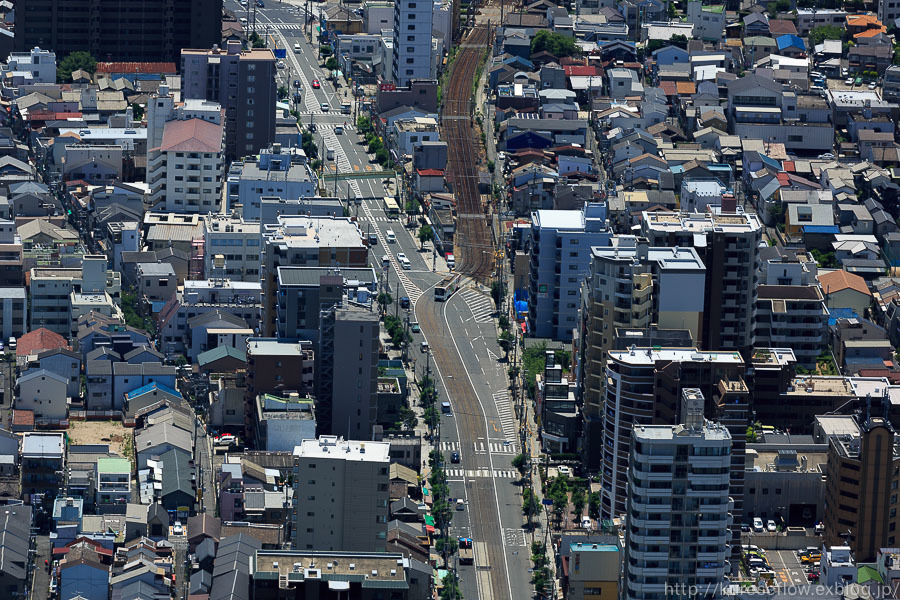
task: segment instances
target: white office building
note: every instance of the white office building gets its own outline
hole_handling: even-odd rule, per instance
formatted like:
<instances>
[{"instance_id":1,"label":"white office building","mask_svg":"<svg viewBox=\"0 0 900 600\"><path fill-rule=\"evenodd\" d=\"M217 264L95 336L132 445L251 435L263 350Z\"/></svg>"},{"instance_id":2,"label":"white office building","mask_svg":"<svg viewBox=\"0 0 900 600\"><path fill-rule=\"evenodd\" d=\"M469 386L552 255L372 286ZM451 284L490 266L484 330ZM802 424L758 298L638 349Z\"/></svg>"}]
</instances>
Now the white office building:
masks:
<instances>
[{"instance_id":1,"label":"white office building","mask_svg":"<svg viewBox=\"0 0 900 600\"><path fill-rule=\"evenodd\" d=\"M292 544L295 549L367 552L385 552L389 504L389 442L350 441L334 436L322 436L317 439L305 439L293 450L293 529Z\"/></svg>"},{"instance_id":2,"label":"white office building","mask_svg":"<svg viewBox=\"0 0 900 600\"><path fill-rule=\"evenodd\" d=\"M260 262L260 224L256 222L247 222L237 216L217 214L210 214L204 221L204 262L205 274L213 275L213 260L216 255L224 256L225 263L224 272L219 275L235 281L258 282L260 278L259 270Z\"/></svg>"},{"instance_id":3,"label":"white office building","mask_svg":"<svg viewBox=\"0 0 900 600\"><path fill-rule=\"evenodd\" d=\"M731 436L725 427L705 420L703 416L704 397L700 389L683 389L681 411L684 425L638 425L633 432L628 473L627 523L626 527L623 592L620 596L627 600L648 600L660 598L716 596L726 574L732 518L730 511L729 484Z\"/></svg>"},{"instance_id":4,"label":"white office building","mask_svg":"<svg viewBox=\"0 0 900 600\"><path fill-rule=\"evenodd\" d=\"M430 79L432 75L432 59L433 2L418 0L395 0L394 5L393 34L393 80L398 86L406 87L412 79Z\"/></svg>"}]
</instances>

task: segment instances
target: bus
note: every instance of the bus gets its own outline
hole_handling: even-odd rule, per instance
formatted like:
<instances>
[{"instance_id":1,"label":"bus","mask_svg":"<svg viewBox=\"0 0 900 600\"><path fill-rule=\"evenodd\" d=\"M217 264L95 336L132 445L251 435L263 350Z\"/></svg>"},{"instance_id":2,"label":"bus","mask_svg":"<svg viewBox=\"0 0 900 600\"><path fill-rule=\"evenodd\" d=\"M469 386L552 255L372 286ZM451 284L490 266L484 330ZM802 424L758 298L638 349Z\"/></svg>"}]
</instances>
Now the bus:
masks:
<instances>
[{"instance_id":1,"label":"bus","mask_svg":"<svg viewBox=\"0 0 900 600\"><path fill-rule=\"evenodd\" d=\"M457 274L448 277L435 286L434 291L434 301L445 301L460 288L459 287L461 277Z\"/></svg>"},{"instance_id":2,"label":"bus","mask_svg":"<svg viewBox=\"0 0 900 600\"><path fill-rule=\"evenodd\" d=\"M389 218L399 218L399 212L400 214L399 206L395 199L391 197L384 197L384 210L386 214Z\"/></svg>"}]
</instances>

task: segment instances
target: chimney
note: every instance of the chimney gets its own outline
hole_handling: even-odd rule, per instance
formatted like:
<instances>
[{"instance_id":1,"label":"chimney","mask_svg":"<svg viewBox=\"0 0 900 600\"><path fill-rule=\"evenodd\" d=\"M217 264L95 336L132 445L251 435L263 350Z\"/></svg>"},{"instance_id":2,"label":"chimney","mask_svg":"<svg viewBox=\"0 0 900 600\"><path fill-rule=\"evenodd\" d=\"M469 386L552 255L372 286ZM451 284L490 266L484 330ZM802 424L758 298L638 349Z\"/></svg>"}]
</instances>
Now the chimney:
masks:
<instances>
[{"instance_id":1,"label":"chimney","mask_svg":"<svg viewBox=\"0 0 900 600\"><path fill-rule=\"evenodd\" d=\"M722 198L721 205L722 213L732 214L736 212L736 197L732 194L724 194Z\"/></svg>"}]
</instances>

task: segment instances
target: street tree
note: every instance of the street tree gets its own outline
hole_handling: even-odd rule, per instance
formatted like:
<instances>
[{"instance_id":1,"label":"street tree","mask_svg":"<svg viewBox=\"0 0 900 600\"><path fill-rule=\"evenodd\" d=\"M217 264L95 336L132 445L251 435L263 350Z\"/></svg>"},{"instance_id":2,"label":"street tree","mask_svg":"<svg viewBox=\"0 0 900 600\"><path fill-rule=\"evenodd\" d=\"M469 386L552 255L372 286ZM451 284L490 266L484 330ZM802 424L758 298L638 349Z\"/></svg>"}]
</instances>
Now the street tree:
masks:
<instances>
[{"instance_id":1,"label":"street tree","mask_svg":"<svg viewBox=\"0 0 900 600\"><path fill-rule=\"evenodd\" d=\"M429 240L433 239L433 231L430 225L426 224L419 228L417 236L420 242L420 248L424 250L424 243Z\"/></svg>"}]
</instances>

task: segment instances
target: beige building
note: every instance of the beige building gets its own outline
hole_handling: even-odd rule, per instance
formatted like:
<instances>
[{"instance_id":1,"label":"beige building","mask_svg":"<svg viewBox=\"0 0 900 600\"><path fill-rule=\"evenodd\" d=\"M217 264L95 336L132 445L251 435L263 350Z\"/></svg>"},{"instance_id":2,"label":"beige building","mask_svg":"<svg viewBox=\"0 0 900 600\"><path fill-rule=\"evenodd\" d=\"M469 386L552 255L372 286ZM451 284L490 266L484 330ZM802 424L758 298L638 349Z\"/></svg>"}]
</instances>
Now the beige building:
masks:
<instances>
[{"instance_id":1,"label":"beige building","mask_svg":"<svg viewBox=\"0 0 900 600\"><path fill-rule=\"evenodd\" d=\"M386 544L389 498L390 443L384 442L349 441L335 436L321 436L317 439L303 440L294 450L293 484L294 490L292 518L292 547L302 550L384 552Z\"/></svg>"}]
</instances>

